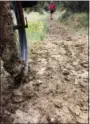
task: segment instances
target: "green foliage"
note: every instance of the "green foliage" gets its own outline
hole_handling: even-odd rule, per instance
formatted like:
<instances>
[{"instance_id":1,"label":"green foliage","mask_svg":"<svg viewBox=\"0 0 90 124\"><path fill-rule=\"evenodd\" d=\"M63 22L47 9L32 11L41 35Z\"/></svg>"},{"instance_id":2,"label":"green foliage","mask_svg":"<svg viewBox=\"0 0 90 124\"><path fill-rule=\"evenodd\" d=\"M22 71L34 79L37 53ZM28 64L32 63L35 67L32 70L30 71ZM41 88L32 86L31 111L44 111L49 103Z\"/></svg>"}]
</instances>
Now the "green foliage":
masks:
<instances>
[{"instance_id":1,"label":"green foliage","mask_svg":"<svg viewBox=\"0 0 90 124\"><path fill-rule=\"evenodd\" d=\"M56 9L60 10L61 8L65 8L70 11L75 12L89 12L89 1L54 1L54 2L56 5ZM41 9L45 9L43 10L47 11L50 9L48 8L50 3L52 2L50 1L38 1L38 4L35 6L29 9L32 10L39 12L40 10Z\"/></svg>"},{"instance_id":2,"label":"green foliage","mask_svg":"<svg viewBox=\"0 0 90 124\"><path fill-rule=\"evenodd\" d=\"M63 11L61 15L58 17L58 21L62 22L63 21L67 20L71 14L71 12L69 11Z\"/></svg>"},{"instance_id":3,"label":"green foliage","mask_svg":"<svg viewBox=\"0 0 90 124\"><path fill-rule=\"evenodd\" d=\"M80 24L84 26L84 27L88 27L89 25L89 15L86 13L82 13L81 16L80 20Z\"/></svg>"},{"instance_id":4,"label":"green foliage","mask_svg":"<svg viewBox=\"0 0 90 124\"><path fill-rule=\"evenodd\" d=\"M76 29L82 28L86 27L84 28L88 27L89 21L89 14L85 12L83 13L73 13L69 11L63 11L60 16L59 16L57 20L60 22L62 22L67 25Z\"/></svg>"},{"instance_id":5,"label":"green foliage","mask_svg":"<svg viewBox=\"0 0 90 124\"><path fill-rule=\"evenodd\" d=\"M61 3L63 7L64 7L73 12L89 12L89 1L62 1Z\"/></svg>"},{"instance_id":6,"label":"green foliage","mask_svg":"<svg viewBox=\"0 0 90 124\"><path fill-rule=\"evenodd\" d=\"M35 22L29 22L29 26L27 30L27 34L28 40L39 41L43 40L45 38L47 31L48 33L48 29L47 22L45 21L39 21Z\"/></svg>"},{"instance_id":7,"label":"green foliage","mask_svg":"<svg viewBox=\"0 0 90 124\"><path fill-rule=\"evenodd\" d=\"M49 3L47 2L45 2L44 7L43 7L45 11L48 11L49 9Z\"/></svg>"},{"instance_id":8,"label":"green foliage","mask_svg":"<svg viewBox=\"0 0 90 124\"><path fill-rule=\"evenodd\" d=\"M38 12L39 12L42 16L44 12L42 8L40 8Z\"/></svg>"},{"instance_id":9,"label":"green foliage","mask_svg":"<svg viewBox=\"0 0 90 124\"><path fill-rule=\"evenodd\" d=\"M30 8L26 8L25 11L28 15L30 12Z\"/></svg>"}]
</instances>

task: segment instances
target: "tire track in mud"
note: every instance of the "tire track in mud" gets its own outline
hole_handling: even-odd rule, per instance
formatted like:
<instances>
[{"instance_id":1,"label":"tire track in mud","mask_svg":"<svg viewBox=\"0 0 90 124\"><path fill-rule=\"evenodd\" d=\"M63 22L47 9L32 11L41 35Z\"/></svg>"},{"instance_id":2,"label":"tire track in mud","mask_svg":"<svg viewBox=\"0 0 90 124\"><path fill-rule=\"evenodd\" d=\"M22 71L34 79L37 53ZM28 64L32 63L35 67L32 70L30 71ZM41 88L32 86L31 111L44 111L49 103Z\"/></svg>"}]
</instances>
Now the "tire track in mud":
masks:
<instances>
[{"instance_id":1,"label":"tire track in mud","mask_svg":"<svg viewBox=\"0 0 90 124\"><path fill-rule=\"evenodd\" d=\"M88 36L77 36L77 38L71 34L69 28L65 27L66 26L60 24L60 25L54 20L49 20L49 33L46 40L44 41L40 44L39 45L35 44L31 50L31 55L29 67L30 69L28 76L31 80L29 78L29 82L25 84L22 88L15 89L9 92L9 94L7 90L4 91L6 95L8 93L10 97L9 97L5 100L9 102L4 103L7 108L7 110L11 113L11 117L14 118L14 122L21 123L29 123L27 122L36 123L48 123L52 122L65 123L88 123ZM32 76L33 73L33 78Z\"/></svg>"}]
</instances>

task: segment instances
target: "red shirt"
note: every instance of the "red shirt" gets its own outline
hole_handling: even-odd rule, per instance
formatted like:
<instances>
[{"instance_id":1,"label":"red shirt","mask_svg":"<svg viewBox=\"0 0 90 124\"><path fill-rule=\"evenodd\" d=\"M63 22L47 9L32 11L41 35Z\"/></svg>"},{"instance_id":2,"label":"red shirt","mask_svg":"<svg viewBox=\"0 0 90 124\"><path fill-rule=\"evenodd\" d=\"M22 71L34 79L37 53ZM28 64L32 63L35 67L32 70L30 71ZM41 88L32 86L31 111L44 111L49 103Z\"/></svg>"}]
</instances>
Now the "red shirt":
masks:
<instances>
[{"instance_id":1,"label":"red shirt","mask_svg":"<svg viewBox=\"0 0 90 124\"><path fill-rule=\"evenodd\" d=\"M55 10L55 4L50 4L49 9L51 10Z\"/></svg>"}]
</instances>

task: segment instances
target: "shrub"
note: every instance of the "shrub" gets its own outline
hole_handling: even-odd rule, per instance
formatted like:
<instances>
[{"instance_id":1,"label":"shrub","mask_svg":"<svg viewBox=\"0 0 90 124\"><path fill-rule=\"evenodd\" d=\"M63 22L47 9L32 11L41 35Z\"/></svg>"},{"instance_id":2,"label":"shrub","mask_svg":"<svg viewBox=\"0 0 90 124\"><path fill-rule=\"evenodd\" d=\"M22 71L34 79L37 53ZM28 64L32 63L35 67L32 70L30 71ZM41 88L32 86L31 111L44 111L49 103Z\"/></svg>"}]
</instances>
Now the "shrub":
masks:
<instances>
[{"instance_id":1,"label":"shrub","mask_svg":"<svg viewBox=\"0 0 90 124\"><path fill-rule=\"evenodd\" d=\"M27 34L28 40L39 41L43 40L46 35L47 31L48 33L48 29L47 22L45 21L39 21L35 22L29 22L29 26L27 30Z\"/></svg>"},{"instance_id":2,"label":"shrub","mask_svg":"<svg viewBox=\"0 0 90 124\"><path fill-rule=\"evenodd\" d=\"M67 11L63 11L61 15L58 17L58 21L63 22L61 21L66 21L69 17L71 14L71 12Z\"/></svg>"},{"instance_id":3,"label":"shrub","mask_svg":"<svg viewBox=\"0 0 90 124\"><path fill-rule=\"evenodd\" d=\"M89 15L86 13L82 13L81 15L80 22L82 26L87 27L88 27L89 23Z\"/></svg>"},{"instance_id":4,"label":"shrub","mask_svg":"<svg viewBox=\"0 0 90 124\"><path fill-rule=\"evenodd\" d=\"M59 16L58 20L59 22L63 22L65 24L70 25L68 26L73 27L77 29L79 28L88 27L89 23L89 14L85 12L81 13L73 13L69 11L63 11L61 15Z\"/></svg>"}]
</instances>

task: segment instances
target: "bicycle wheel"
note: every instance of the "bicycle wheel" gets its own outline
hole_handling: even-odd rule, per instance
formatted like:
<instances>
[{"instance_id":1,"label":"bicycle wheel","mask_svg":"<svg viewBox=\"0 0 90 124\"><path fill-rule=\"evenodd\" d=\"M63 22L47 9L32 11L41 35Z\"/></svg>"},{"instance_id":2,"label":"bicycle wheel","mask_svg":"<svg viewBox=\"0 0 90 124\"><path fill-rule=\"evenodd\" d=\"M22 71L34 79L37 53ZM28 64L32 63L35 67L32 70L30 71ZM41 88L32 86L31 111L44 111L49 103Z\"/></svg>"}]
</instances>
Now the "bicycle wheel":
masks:
<instances>
[{"instance_id":1,"label":"bicycle wheel","mask_svg":"<svg viewBox=\"0 0 90 124\"><path fill-rule=\"evenodd\" d=\"M14 5L14 9L17 23L18 31L18 35L20 47L20 54L19 52L20 57L22 57L25 63L25 70L27 73L28 69L27 55L27 43L26 34L25 27L24 18L22 6L20 1L16 1L18 2L14 1L13 3Z\"/></svg>"}]
</instances>

